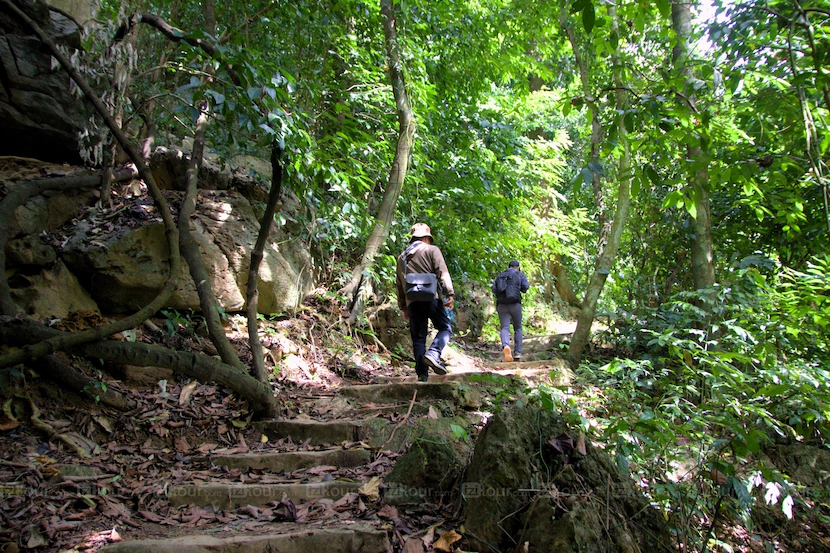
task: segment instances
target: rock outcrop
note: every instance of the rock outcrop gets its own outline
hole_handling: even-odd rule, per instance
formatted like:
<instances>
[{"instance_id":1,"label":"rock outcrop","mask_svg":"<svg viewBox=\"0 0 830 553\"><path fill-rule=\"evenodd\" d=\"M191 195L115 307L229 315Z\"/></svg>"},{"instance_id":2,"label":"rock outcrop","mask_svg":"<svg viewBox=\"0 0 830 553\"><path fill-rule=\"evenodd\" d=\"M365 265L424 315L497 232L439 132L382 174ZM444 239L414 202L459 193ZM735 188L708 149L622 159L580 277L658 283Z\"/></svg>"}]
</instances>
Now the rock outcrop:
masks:
<instances>
[{"instance_id":1,"label":"rock outcrop","mask_svg":"<svg viewBox=\"0 0 830 553\"><path fill-rule=\"evenodd\" d=\"M583 449L578 445L578 438L554 411L527 406L516 406L501 412L490 419L479 437L461 489L466 502L464 510L468 540L480 551L527 550L548 553L625 553L636 551L659 553L674 551L671 535L665 522L627 475L623 475L606 452L587 443Z\"/></svg>"},{"instance_id":2,"label":"rock outcrop","mask_svg":"<svg viewBox=\"0 0 830 553\"><path fill-rule=\"evenodd\" d=\"M45 160L58 163L76 163L81 161L79 136L91 115L90 107L71 94L70 76L54 61L48 50L26 24L8 10L0 10L0 129L0 150L6 154ZM80 48L80 29L74 21L60 12L51 9L41 0L11 0L38 24L54 42L69 52Z\"/></svg>"},{"instance_id":3,"label":"rock outcrop","mask_svg":"<svg viewBox=\"0 0 830 553\"><path fill-rule=\"evenodd\" d=\"M169 271L169 254L163 226L152 202L138 187L124 187L140 194L123 193L114 209L103 211L94 206L97 195L92 191L67 195L52 192L34 198L18 208L10 225L6 250L12 296L26 313L40 317L62 317L74 309L96 309L109 314L133 312L152 300L165 284ZM215 160L207 160L200 176L200 191L196 214L191 218L191 228L211 278L211 284L221 307L227 312L244 309L251 252L256 241L267 189L260 172L268 168L249 158L223 169ZM283 192L281 217L289 223L273 227L260 269L258 309L262 314L281 313L296 307L315 286L315 265L303 239L302 206L296 197ZM181 167L187 164L186 156L176 150L159 149L153 157L152 168L164 183L170 205L176 207L182 196ZM195 286L184 263L178 288L165 308L199 311L200 307Z\"/></svg>"}]
</instances>

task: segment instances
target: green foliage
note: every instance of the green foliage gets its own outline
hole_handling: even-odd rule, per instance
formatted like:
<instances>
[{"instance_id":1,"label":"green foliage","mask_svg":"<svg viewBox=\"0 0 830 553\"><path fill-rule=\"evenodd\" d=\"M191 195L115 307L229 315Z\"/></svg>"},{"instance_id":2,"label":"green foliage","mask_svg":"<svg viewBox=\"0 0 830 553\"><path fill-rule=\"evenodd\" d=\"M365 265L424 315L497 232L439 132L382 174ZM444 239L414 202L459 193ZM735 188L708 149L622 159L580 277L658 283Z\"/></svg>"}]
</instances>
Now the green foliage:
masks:
<instances>
[{"instance_id":1,"label":"green foliage","mask_svg":"<svg viewBox=\"0 0 830 553\"><path fill-rule=\"evenodd\" d=\"M101 402L101 393L107 393L108 387L106 383L102 381L96 381L94 382L90 382L85 385L83 389L85 393L94 397L96 403Z\"/></svg>"},{"instance_id":2,"label":"green foliage","mask_svg":"<svg viewBox=\"0 0 830 553\"><path fill-rule=\"evenodd\" d=\"M190 316L184 315L173 309L164 309L160 312L166 317L165 326L165 330L170 337L179 334L190 336L194 334L194 328Z\"/></svg>"},{"instance_id":3,"label":"green foliage","mask_svg":"<svg viewBox=\"0 0 830 553\"><path fill-rule=\"evenodd\" d=\"M632 467L641 479L655 483L649 488L653 498L665 508L679 532L691 532L681 521L696 511L714 513L721 504L747 519L757 498L763 495L768 504L793 492L783 476L760 461L763 448L772 441L803 440L827 443L830 414L830 374L824 364L828 356L827 325L828 259L815 259L810 271L802 274L779 266L772 272L769 260L755 258L733 272L728 285L698 294L681 293L659 308L614 322L605 338L629 354L591 371L589 379L602 390L594 406L605 440L615 445L618 464L627 471ZM780 505L791 517L792 497Z\"/></svg>"}]
</instances>

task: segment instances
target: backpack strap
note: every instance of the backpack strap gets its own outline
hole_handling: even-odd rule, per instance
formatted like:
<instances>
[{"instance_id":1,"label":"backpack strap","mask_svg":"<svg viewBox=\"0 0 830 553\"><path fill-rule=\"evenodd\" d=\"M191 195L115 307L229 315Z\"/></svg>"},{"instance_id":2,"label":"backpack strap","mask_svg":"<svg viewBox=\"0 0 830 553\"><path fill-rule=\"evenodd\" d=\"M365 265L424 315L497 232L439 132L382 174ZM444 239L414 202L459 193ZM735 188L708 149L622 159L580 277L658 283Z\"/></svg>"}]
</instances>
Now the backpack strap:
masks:
<instances>
[{"instance_id":1,"label":"backpack strap","mask_svg":"<svg viewBox=\"0 0 830 553\"><path fill-rule=\"evenodd\" d=\"M414 252L417 247L425 243L419 240L410 244L402 254L404 262L404 275L408 274L408 268L407 270L408 262L408 255Z\"/></svg>"}]
</instances>

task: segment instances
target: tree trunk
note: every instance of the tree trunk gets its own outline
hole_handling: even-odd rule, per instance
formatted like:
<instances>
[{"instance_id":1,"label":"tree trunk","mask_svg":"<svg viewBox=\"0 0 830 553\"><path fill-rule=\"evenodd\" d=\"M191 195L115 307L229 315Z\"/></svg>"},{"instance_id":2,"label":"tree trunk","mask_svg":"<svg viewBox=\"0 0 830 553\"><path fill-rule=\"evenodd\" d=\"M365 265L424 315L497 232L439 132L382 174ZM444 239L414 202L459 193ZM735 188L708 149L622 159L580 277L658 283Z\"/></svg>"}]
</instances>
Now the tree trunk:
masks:
<instances>
[{"instance_id":1,"label":"tree trunk","mask_svg":"<svg viewBox=\"0 0 830 553\"><path fill-rule=\"evenodd\" d=\"M416 126L406 89L396 29L392 0L381 0L385 40L389 64L389 72L397 109L399 124L399 135L395 154L388 181L373 229L367 241L361 261L354 269L350 283L344 287L341 293L352 298L349 323L353 324L362 308L361 291L366 285L365 273L372 265L374 259L388 237L397 202L402 189L408 166L409 156L413 146Z\"/></svg>"},{"instance_id":2,"label":"tree trunk","mask_svg":"<svg viewBox=\"0 0 830 553\"><path fill-rule=\"evenodd\" d=\"M554 286L561 299L569 305L573 307L580 307L580 303L578 298L575 293L567 275L563 261L560 254L556 254L553 259L548 260L549 268L555 279Z\"/></svg>"},{"instance_id":3,"label":"tree trunk","mask_svg":"<svg viewBox=\"0 0 830 553\"><path fill-rule=\"evenodd\" d=\"M570 364L576 366L581 361L582 353L590 338L591 327L594 319L597 303L605 282L614 264L629 210L631 177L630 160L630 148L624 118L618 117L618 140L623 149L619 162L617 173L620 179L618 191L616 211L606 243L597 261L586 291L576 329L572 338L567 357ZM616 52L613 58L613 75L616 88L616 112L623 113L627 104L627 91L621 77L621 60ZM608 10L612 26L617 29L617 16L615 6L609 5Z\"/></svg>"},{"instance_id":4,"label":"tree trunk","mask_svg":"<svg viewBox=\"0 0 830 553\"><path fill-rule=\"evenodd\" d=\"M227 337L218 310L218 304L211 285L211 277L204 264L199 247L192 234L190 227L191 216L195 213L199 170L202 163L204 148L204 138L208 120L208 114L206 106L201 112L197 120L190 160L186 176L186 191L180 208L178 225L180 246L183 258L187 262L191 277L194 283L199 297L201 310L205 320L209 335L223 362L243 372L248 372Z\"/></svg>"},{"instance_id":5,"label":"tree trunk","mask_svg":"<svg viewBox=\"0 0 830 553\"><path fill-rule=\"evenodd\" d=\"M584 103L589 106L591 117L591 132L588 167L591 177L591 185L597 210L598 226L597 247L601 251L607 240L610 229L607 212L607 207L603 191L602 182L604 171L602 162L600 158L600 150L605 133L600 118L600 111L591 92L589 73L586 58L582 55L574 29L568 22L568 13L564 9L560 14L560 24L564 29L571 45L577 67L579 71Z\"/></svg>"},{"instance_id":6,"label":"tree trunk","mask_svg":"<svg viewBox=\"0 0 830 553\"><path fill-rule=\"evenodd\" d=\"M252 350L254 375L262 383L268 383L268 376L265 370L264 357L258 333L258 274L264 251L273 223L273 218L277 210L282 187L282 170L281 159L282 149L274 142L271 153L272 180L265 211L262 217L257 241L251 255L246 294L247 306L247 322L251 352Z\"/></svg>"},{"instance_id":7,"label":"tree trunk","mask_svg":"<svg viewBox=\"0 0 830 553\"><path fill-rule=\"evenodd\" d=\"M691 215L691 227L693 232L691 250L692 276L696 290L711 290L716 282L710 214L708 187L709 183L707 155L697 143L686 147L687 157L691 162L690 182L695 211ZM694 88L690 85L694 77L692 67L689 61L691 33L691 12L689 3L672 1L672 22L676 37L676 43L672 52L672 60L676 71L684 76L687 84L683 96L686 102L693 111L697 112Z\"/></svg>"}]
</instances>

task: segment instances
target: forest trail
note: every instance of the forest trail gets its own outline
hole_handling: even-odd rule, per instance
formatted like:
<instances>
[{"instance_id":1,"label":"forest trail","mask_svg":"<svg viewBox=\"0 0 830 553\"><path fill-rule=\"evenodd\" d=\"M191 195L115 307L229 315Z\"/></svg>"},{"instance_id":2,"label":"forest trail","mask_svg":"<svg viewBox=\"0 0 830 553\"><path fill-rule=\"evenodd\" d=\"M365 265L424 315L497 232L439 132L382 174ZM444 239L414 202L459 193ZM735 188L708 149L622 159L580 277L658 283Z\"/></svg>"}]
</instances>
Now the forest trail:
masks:
<instances>
[{"instance_id":1,"label":"forest trail","mask_svg":"<svg viewBox=\"0 0 830 553\"><path fill-rule=\"evenodd\" d=\"M442 492L391 485L385 480L411 442L420 438L424 424L448 427L466 421L466 428L457 439L468 439L482 427L494 405L494 396L510 385L520 389L543 382L566 385L568 372L560 359L543 359L559 341L556 336L527 338L526 360L502 364L494 352L487 361L466 354L457 343L445 349L446 375L431 375L428 383L417 382L413 370L409 376L375 376L368 380L345 380L335 389L305 391L284 399L291 410L285 418L252 422L272 448L266 452L239 451L191 457L187 466L162 477L174 483L164 490L170 505L164 512L185 512L190 525L168 524L164 516L147 514L140 530L128 529L120 542L102 547L105 553L259 551L300 553L316 551L356 552L425 551L445 533L458 529L457 511L442 502ZM246 517L223 517L223 513L244 513Z\"/></svg>"}]
</instances>

